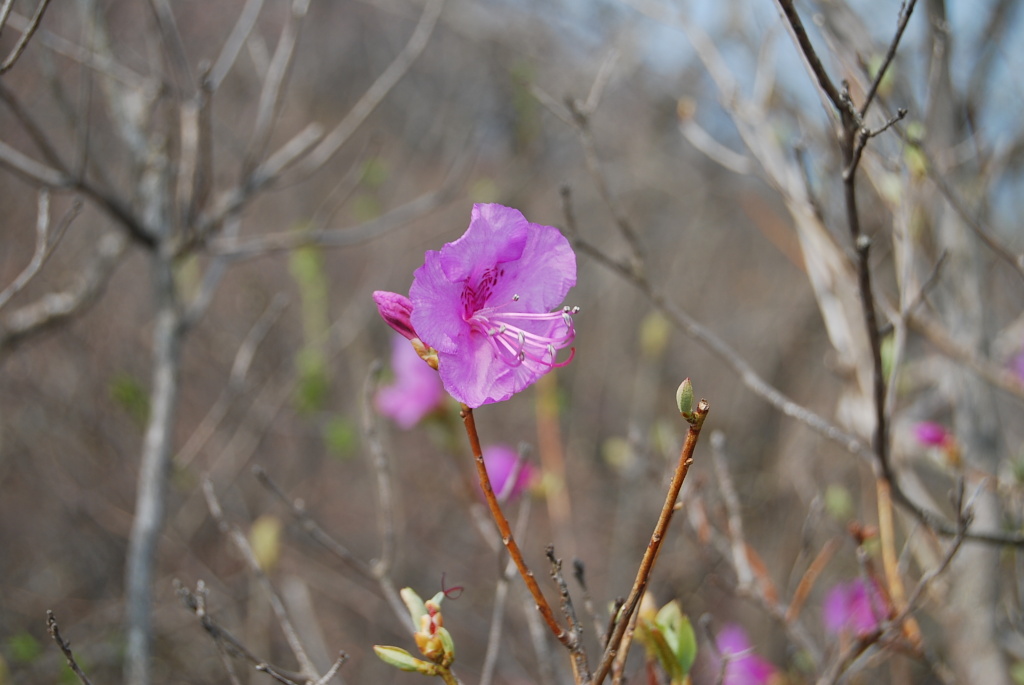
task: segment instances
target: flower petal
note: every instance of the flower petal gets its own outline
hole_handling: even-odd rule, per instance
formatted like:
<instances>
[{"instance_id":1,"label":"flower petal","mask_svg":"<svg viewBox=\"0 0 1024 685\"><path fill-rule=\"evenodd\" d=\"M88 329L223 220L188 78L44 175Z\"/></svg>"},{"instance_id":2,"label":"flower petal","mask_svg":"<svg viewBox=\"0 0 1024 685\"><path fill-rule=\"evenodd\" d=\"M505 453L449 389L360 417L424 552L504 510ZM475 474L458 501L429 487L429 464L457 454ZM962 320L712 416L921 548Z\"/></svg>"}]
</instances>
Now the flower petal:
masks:
<instances>
[{"instance_id":1,"label":"flower petal","mask_svg":"<svg viewBox=\"0 0 1024 685\"><path fill-rule=\"evenodd\" d=\"M505 265L504 272L492 290L490 304L499 305L511 302L514 296L519 295L519 301L509 307L514 311L530 311L534 312L549 311L561 304L569 290L576 284L576 259L570 244L557 228L538 224L529 224L528 237L521 256L517 261Z\"/></svg>"},{"instance_id":2,"label":"flower petal","mask_svg":"<svg viewBox=\"0 0 1024 685\"><path fill-rule=\"evenodd\" d=\"M469 334L470 327L463 317L463 310L461 302L463 287L461 283L454 283L446 277L441 267L441 254L435 251L427 251L424 264L414 272L414 280L410 290L410 298L413 304L412 323L422 341L440 352L453 353L459 349L459 339Z\"/></svg>"},{"instance_id":3,"label":"flower petal","mask_svg":"<svg viewBox=\"0 0 1024 685\"><path fill-rule=\"evenodd\" d=\"M520 211L497 204L475 204L472 211L470 224L466 232L457 240L444 246L441 252L441 264L445 275L451 282L467 282L474 287L487 270L501 264L520 259L527 241L529 224Z\"/></svg>"}]
</instances>

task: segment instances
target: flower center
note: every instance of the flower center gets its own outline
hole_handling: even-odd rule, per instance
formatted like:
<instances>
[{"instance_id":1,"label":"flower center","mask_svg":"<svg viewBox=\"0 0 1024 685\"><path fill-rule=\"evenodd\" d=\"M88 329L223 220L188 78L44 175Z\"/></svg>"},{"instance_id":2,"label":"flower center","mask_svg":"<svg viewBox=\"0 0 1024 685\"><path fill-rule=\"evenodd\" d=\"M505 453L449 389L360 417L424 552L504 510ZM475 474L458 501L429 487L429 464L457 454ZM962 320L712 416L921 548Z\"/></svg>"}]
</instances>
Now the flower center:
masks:
<instances>
[{"instance_id":1,"label":"flower center","mask_svg":"<svg viewBox=\"0 0 1024 685\"><path fill-rule=\"evenodd\" d=\"M477 331L486 335L497 356L510 366L517 366L527 363L540 364L550 368L564 366L571 361L575 353L574 347L568 359L561 362L556 361L557 350L568 347L575 338L573 315L579 312L579 307L564 307L560 310L544 313L510 311L511 304L519 301L519 295L514 295L511 302L502 305L483 307L470 313L466 320Z\"/></svg>"}]
</instances>

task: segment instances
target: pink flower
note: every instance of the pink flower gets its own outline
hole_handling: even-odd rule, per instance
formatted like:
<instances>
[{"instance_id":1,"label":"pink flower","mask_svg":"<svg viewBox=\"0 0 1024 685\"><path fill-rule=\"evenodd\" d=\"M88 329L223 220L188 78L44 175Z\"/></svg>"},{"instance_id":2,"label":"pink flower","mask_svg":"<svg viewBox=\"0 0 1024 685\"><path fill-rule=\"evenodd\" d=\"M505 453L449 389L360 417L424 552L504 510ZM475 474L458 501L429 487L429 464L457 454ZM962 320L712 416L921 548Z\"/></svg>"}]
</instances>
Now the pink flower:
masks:
<instances>
[{"instance_id":1,"label":"pink flower","mask_svg":"<svg viewBox=\"0 0 1024 685\"><path fill-rule=\"evenodd\" d=\"M884 610L885 603L877 587L869 594L867 587L862 580L856 579L848 583L839 583L830 590L826 597L823 608L823 615L826 629L834 635L851 634L858 636L867 635L878 629L880 622L877 613Z\"/></svg>"},{"instance_id":2,"label":"pink flower","mask_svg":"<svg viewBox=\"0 0 1024 685\"><path fill-rule=\"evenodd\" d=\"M719 651L727 660L723 682L723 685L767 685L777 673L775 666L754 653L745 631L737 625L727 625L720 630L716 637L716 641Z\"/></svg>"},{"instance_id":3,"label":"pink flower","mask_svg":"<svg viewBox=\"0 0 1024 685\"><path fill-rule=\"evenodd\" d=\"M461 238L425 255L425 264L415 271L408 300L399 294L378 292L373 295L384 319L406 337L415 336L437 352L440 376L446 390L459 401L471 407L506 400L555 367L566 365L573 357L558 363L556 352L570 346L574 339L573 308L549 311L560 304L576 280L575 256L568 242L556 228L529 223L518 210L495 204L478 204L473 207L470 225Z\"/></svg>"},{"instance_id":4,"label":"pink flower","mask_svg":"<svg viewBox=\"0 0 1024 685\"><path fill-rule=\"evenodd\" d=\"M493 490L499 498L503 496L510 501L520 496L531 484L537 473L536 468L528 461L521 459L515 450L505 445L492 445L483 449L483 457ZM518 463L518 475L510 490L506 493L507 483Z\"/></svg>"},{"instance_id":5,"label":"pink flower","mask_svg":"<svg viewBox=\"0 0 1024 685\"><path fill-rule=\"evenodd\" d=\"M925 446L941 446L945 444L950 437L946 428L939 423L926 421L917 423L914 427L913 431L916 438L919 443Z\"/></svg>"},{"instance_id":6,"label":"pink flower","mask_svg":"<svg viewBox=\"0 0 1024 685\"><path fill-rule=\"evenodd\" d=\"M381 413L391 418L403 429L409 429L415 425L427 414L439 406L445 398L438 375L418 354L412 345L403 337L395 335L392 340L392 353L391 362L395 380L389 385L381 387L376 394L375 405Z\"/></svg>"}]
</instances>

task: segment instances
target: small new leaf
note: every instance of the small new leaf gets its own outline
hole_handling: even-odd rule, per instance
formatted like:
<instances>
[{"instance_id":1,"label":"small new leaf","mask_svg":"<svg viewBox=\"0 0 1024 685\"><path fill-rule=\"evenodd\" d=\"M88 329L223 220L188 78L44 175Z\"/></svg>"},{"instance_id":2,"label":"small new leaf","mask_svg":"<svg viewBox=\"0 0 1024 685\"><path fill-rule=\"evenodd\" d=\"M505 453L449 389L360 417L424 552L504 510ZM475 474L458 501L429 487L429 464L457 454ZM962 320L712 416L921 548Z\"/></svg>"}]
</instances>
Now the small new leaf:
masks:
<instances>
[{"instance_id":1,"label":"small new leaf","mask_svg":"<svg viewBox=\"0 0 1024 685\"><path fill-rule=\"evenodd\" d=\"M692 383L687 377L679 386L676 392L676 402L679 412L685 416L691 414L694 394Z\"/></svg>"},{"instance_id":2,"label":"small new leaf","mask_svg":"<svg viewBox=\"0 0 1024 685\"><path fill-rule=\"evenodd\" d=\"M427 675L435 675L437 671L437 665L415 658L405 650L397 647L375 645L373 648L378 657L386 663L404 671L417 672Z\"/></svg>"}]
</instances>

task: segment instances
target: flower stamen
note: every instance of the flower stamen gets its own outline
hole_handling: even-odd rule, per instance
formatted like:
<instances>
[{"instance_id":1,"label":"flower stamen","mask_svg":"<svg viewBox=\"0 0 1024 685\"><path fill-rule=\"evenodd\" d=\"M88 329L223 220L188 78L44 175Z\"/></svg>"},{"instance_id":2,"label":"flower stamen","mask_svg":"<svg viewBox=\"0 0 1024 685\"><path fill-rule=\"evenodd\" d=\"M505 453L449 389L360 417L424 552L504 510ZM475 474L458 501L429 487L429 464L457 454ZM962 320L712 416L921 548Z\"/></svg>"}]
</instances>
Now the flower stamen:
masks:
<instances>
[{"instance_id":1,"label":"flower stamen","mask_svg":"<svg viewBox=\"0 0 1024 685\"><path fill-rule=\"evenodd\" d=\"M557 351L569 346L575 338L575 330L572 315L579 311L579 307L564 307L559 310L541 313L506 311L507 304L482 308L472 313L467 320L474 329L486 335L498 358L513 368L525 364L539 365L548 369L564 366L573 358L575 350L571 352L569 359L557 362ZM519 295L513 295L511 302L519 302Z\"/></svg>"}]
</instances>

